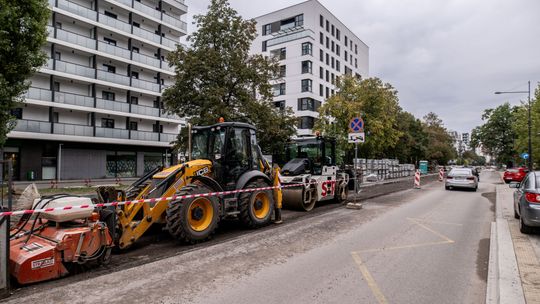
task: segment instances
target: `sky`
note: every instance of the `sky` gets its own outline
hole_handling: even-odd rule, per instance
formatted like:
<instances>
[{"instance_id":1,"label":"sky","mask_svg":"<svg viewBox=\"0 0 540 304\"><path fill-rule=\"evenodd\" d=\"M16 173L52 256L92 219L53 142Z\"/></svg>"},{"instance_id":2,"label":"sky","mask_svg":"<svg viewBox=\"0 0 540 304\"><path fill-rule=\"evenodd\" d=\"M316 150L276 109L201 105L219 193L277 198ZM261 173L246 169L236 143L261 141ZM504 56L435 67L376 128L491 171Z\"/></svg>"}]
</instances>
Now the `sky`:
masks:
<instances>
[{"instance_id":1,"label":"sky","mask_svg":"<svg viewBox=\"0 0 540 304\"><path fill-rule=\"evenodd\" d=\"M377 77L391 84L397 89L401 107L419 118L430 112L435 112L443 121L446 128L460 132L469 132L475 127L482 124L481 117L484 109L496 107L506 101L516 106L527 99L527 94L494 95L494 91L528 91L527 81L531 81L531 95L540 82L540 0L318 0L370 47L369 69L371 77ZM230 0L231 5L242 17L249 19L302 2L304 0ZM204 14L211 0L187 0L188 10L188 33L194 32L193 15Z\"/></svg>"}]
</instances>

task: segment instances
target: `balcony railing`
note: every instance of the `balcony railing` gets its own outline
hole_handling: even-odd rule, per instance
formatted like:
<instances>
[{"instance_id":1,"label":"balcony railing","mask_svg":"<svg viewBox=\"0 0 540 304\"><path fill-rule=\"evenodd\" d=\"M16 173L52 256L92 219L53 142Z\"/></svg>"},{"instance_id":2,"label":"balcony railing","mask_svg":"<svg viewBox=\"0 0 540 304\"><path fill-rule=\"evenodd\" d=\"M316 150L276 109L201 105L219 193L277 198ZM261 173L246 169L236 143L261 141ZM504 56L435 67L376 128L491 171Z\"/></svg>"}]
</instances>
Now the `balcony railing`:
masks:
<instances>
[{"instance_id":1,"label":"balcony railing","mask_svg":"<svg viewBox=\"0 0 540 304\"><path fill-rule=\"evenodd\" d=\"M55 123L54 125L54 129L53 133L56 134L62 135L81 136L92 137L93 135L93 128L94 127L90 126L71 124L59 123Z\"/></svg>"},{"instance_id":2,"label":"balcony railing","mask_svg":"<svg viewBox=\"0 0 540 304\"><path fill-rule=\"evenodd\" d=\"M62 9L80 16L83 17L96 21L97 19L97 12L91 9L87 8L75 3L65 0L58 0L57 5L58 8Z\"/></svg>"},{"instance_id":3,"label":"balcony railing","mask_svg":"<svg viewBox=\"0 0 540 304\"><path fill-rule=\"evenodd\" d=\"M34 87L30 87L26 93L24 95L25 98L43 101L52 101L52 94L51 90L47 89L38 88Z\"/></svg>"},{"instance_id":4,"label":"balcony railing","mask_svg":"<svg viewBox=\"0 0 540 304\"><path fill-rule=\"evenodd\" d=\"M172 119L178 120L180 119L178 115L174 114L171 114L164 111L162 111L161 116L162 117Z\"/></svg>"},{"instance_id":5,"label":"balcony railing","mask_svg":"<svg viewBox=\"0 0 540 304\"><path fill-rule=\"evenodd\" d=\"M116 46L100 41L98 43L98 50L101 51L105 52L112 55L128 59L130 58L130 50L126 49Z\"/></svg>"},{"instance_id":6,"label":"balcony railing","mask_svg":"<svg viewBox=\"0 0 540 304\"><path fill-rule=\"evenodd\" d=\"M131 33L131 25L128 23L115 18L110 17L106 15L100 13L99 16L99 22L112 27L128 33Z\"/></svg>"},{"instance_id":7,"label":"balcony railing","mask_svg":"<svg viewBox=\"0 0 540 304\"><path fill-rule=\"evenodd\" d=\"M275 36L276 38L271 39L267 41L267 47L269 47L284 43L295 40L302 39L308 37L312 37L312 39L315 35L315 33L311 30L306 30L302 27L297 27L284 32L278 32Z\"/></svg>"},{"instance_id":8,"label":"balcony railing","mask_svg":"<svg viewBox=\"0 0 540 304\"><path fill-rule=\"evenodd\" d=\"M47 32L49 37L53 38L54 36L54 28L53 26L47 25Z\"/></svg>"},{"instance_id":9,"label":"balcony railing","mask_svg":"<svg viewBox=\"0 0 540 304\"><path fill-rule=\"evenodd\" d=\"M176 45L179 44L179 41L175 41L171 39L164 37L162 37L162 44L171 48L176 48Z\"/></svg>"},{"instance_id":10,"label":"balcony railing","mask_svg":"<svg viewBox=\"0 0 540 304\"><path fill-rule=\"evenodd\" d=\"M131 113L143 115L159 117L159 109L157 108L146 106L136 105L132 104L131 107Z\"/></svg>"},{"instance_id":11,"label":"balcony railing","mask_svg":"<svg viewBox=\"0 0 540 304\"><path fill-rule=\"evenodd\" d=\"M81 95L77 94L62 92L57 91L54 95L55 102L73 105L93 108L94 106L94 98L90 96Z\"/></svg>"},{"instance_id":12,"label":"balcony railing","mask_svg":"<svg viewBox=\"0 0 540 304\"><path fill-rule=\"evenodd\" d=\"M136 61L140 63L160 68L160 60L156 58L152 57L142 54L134 52L133 52L132 56L132 60Z\"/></svg>"},{"instance_id":13,"label":"balcony railing","mask_svg":"<svg viewBox=\"0 0 540 304\"><path fill-rule=\"evenodd\" d=\"M161 133L160 136L160 141L163 142L171 142L176 140L177 138L177 134Z\"/></svg>"},{"instance_id":14,"label":"balcony railing","mask_svg":"<svg viewBox=\"0 0 540 304\"><path fill-rule=\"evenodd\" d=\"M160 36L155 34L155 33L142 29L139 27L134 26L133 29L133 34L142 38L152 41L156 43L160 43Z\"/></svg>"},{"instance_id":15,"label":"balcony railing","mask_svg":"<svg viewBox=\"0 0 540 304\"><path fill-rule=\"evenodd\" d=\"M98 99L100 98L96 99L96 108L114 111L129 113L129 104L124 102L119 102L110 100Z\"/></svg>"},{"instance_id":16,"label":"balcony railing","mask_svg":"<svg viewBox=\"0 0 540 304\"><path fill-rule=\"evenodd\" d=\"M130 82L129 77L122 75L105 71L103 70L98 70L97 73L97 79L112 82L123 85L129 86Z\"/></svg>"},{"instance_id":17,"label":"balcony railing","mask_svg":"<svg viewBox=\"0 0 540 304\"><path fill-rule=\"evenodd\" d=\"M90 78L94 78L95 76L95 69L94 69L90 67L77 64L58 60L56 60L56 63L55 70L58 71L67 73Z\"/></svg>"},{"instance_id":18,"label":"balcony railing","mask_svg":"<svg viewBox=\"0 0 540 304\"><path fill-rule=\"evenodd\" d=\"M93 49L95 49L96 41L95 39L81 35L70 32L65 30L59 29L57 29L56 36L57 39L68 42L88 48Z\"/></svg>"},{"instance_id":19,"label":"balcony railing","mask_svg":"<svg viewBox=\"0 0 540 304\"><path fill-rule=\"evenodd\" d=\"M28 120L17 120L17 123L14 129L14 131L26 132L41 133L51 133L51 123L49 122L40 121Z\"/></svg>"},{"instance_id":20,"label":"balcony railing","mask_svg":"<svg viewBox=\"0 0 540 304\"><path fill-rule=\"evenodd\" d=\"M149 6L143 4L139 2L135 1L133 4L133 8L134 8L139 11L158 19L161 19L161 12L158 10Z\"/></svg>"},{"instance_id":21,"label":"balcony railing","mask_svg":"<svg viewBox=\"0 0 540 304\"><path fill-rule=\"evenodd\" d=\"M142 89L148 90L156 92L160 92L160 88L159 84L147 81L134 78L132 78L132 86Z\"/></svg>"},{"instance_id":22,"label":"balcony railing","mask_svg":"<svg viewBox=\"0 0 540 304\"><path fill-rule=\"evenodd\" d=\"M166 2L179 9L185 12L188 12L187 7L184 2L185 1L179 0L167 0L164 2Z\"/></svg>"},{"instance_id":23,"label":"balcony railing","mask_svg":"<svg viewBox=\"0 0 540 304\"><path fill-rule=\"evenodd\" d=\"M131 139L133 140L152 141L158 141L159 139L159 134L154 132L141 131L131 130Z\"/></svg>"},{"instance_id":24,"label":"balcony railing","mask_svg":"<svg viewBox=\"0 0 540 304\"><path fill-rule=\"evenodd\" d=\"M162 16L162 20L165 22L183 30L187 30L187 23L183 21L168 15L164 13Z\"/></svg>"},{"instance_id":25,"label":"balcony railing","mask_svg":"<svg viewBox=\"0 0 540 304\"><path fill-rule=\"evenodd\" d=\"M96 137L116 138L121 139L129 139L129 130L125 129L116 129L110 128L96 127Z\"/></svg>"}]
</instances>

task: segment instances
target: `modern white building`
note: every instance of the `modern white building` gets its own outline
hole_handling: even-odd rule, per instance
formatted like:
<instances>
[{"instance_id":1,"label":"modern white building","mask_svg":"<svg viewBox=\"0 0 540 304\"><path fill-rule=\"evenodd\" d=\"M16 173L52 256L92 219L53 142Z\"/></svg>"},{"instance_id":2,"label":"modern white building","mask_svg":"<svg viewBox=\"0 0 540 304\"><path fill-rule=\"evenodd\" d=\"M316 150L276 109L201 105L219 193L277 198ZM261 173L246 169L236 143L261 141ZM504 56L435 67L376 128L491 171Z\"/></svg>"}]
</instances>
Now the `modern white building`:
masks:
<instances>
[{"instance_id":1,"label":"modern white building","mask_svg":"<svg viewBox=\"0 0 540 304\"><path fill-rule=\"evenodd\" d=\"M369 47L317 0L309 0L256 18L258 35L251 47L251 53L277 57L280 61L280 79L275 81L274 88L274 102L276 107L291 107L300 119L298 127L298 136L314 134L312 128L318 116L317 110L326 99L336 93L336 81L342 74L349 74L364 78L369 75Z\"/></svg>"},{"instance_id":2,"label":"modern white building","mask_svg":"<svg viewBox=\"0 0 540 304\"><path fill-rule=\"evenodd\" d=\"M47 45L43 49L48 57L47 62L31 80L31 86L26 95L26 102L13 112L18 120L16 128L10 133L2 157L14 159L15 179L87 179L141 176L144 172L171 160L171 142L175 140L182 122L179 118L164 112L160 96L165 88L173 83L174 72L165 59L168 53L174 50L181 37L187 34L187 26L181 17L188 12L183 0L49 0L51 15L48 25Z\"/></svg>"}]
</instances>

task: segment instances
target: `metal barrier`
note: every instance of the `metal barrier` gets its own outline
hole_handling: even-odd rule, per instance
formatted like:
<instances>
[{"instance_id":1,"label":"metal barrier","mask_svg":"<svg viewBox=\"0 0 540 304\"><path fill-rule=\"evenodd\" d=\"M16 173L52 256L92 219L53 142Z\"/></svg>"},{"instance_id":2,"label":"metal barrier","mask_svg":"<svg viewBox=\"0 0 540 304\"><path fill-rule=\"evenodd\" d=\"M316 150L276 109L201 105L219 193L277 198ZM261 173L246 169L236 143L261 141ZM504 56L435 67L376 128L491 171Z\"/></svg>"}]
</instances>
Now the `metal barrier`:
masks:
<instances>
[{"instance_id":1,"label":"metal barrier","mask_svg":"<svg viewBox=\"0 0 540 304\"><path fill-rule=\"evenodd\" d=\"M8 216L0 218L0 298L5 298L10 296L9 268L9 239L10 217ZM12 181L13 165L11 160L0 160L0 208L2 211L11 211L12 207L13 193L13 185Z\"/></svg>"}]
</instances>

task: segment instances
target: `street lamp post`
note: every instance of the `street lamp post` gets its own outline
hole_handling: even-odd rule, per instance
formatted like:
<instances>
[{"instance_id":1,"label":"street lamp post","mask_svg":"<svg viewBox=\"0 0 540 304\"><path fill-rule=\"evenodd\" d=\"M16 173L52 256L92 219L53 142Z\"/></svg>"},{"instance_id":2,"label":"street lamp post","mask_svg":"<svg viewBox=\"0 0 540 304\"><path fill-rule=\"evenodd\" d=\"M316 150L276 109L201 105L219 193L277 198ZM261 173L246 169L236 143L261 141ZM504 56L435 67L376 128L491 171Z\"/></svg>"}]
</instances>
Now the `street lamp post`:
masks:
<instances>
[{"instance_id":1,"label":"street lamp post","mask_svg":"<svg viewBox=\"0 0 540 304\"><path fill-rule=\"evenodd\" d=\"M529 156L528 161L528 167L529 171L533 171L532 153L531 132L531 111L530 90L530 81L528 81L528 91L508 91L504 92L498 91L494 93L497 94L515 94L513 93L523 94L528 93L528 152Z\"/></svg>"}]
</instances>

